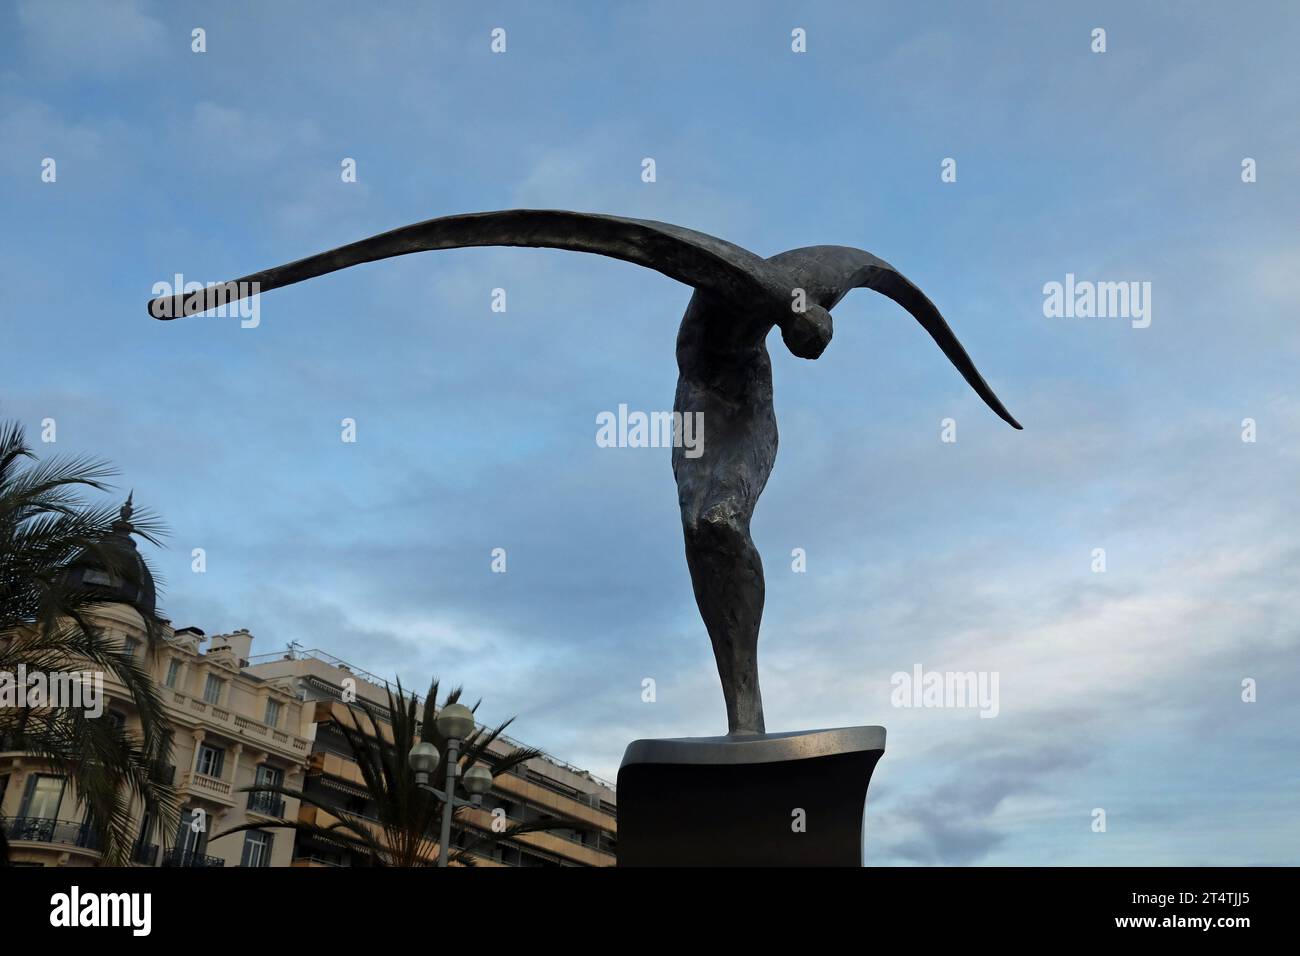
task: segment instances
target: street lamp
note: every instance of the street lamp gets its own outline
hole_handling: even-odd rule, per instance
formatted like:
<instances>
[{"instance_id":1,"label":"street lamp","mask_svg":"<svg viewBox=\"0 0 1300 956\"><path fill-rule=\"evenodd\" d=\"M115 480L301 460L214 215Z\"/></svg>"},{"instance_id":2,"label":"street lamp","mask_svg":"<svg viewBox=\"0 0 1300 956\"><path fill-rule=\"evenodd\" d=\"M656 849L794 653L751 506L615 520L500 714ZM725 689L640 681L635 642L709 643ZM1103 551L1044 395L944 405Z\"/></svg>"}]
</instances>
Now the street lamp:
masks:
<instances>
[{"instance_id":1,"label":"street lamp","mask_svg":"<svg viewBox=\"0 0 1300 956\"><path fill-rule=\"evenodd\" d=\"M466 771L463 777L463 786L471 795L471 800L476 803L480 803L482 796L490 790L493 780L491 772L484 765L476 764Z\"/></svg>"},{"instance_id":2,"label":"street lamp","mask_svg":"<svg viewBox=\"0 0 1300 956\"><path fill-rule=\"evenodd\" d=\"M463 776L463 787L472 795L468 801L455 796L460 744L475 728L473 713L464 705L453 703L443 708L436 719L437 731L447 740L448 754L446 765L445 792L434 787L429 781L441 762L441 756L435 746L427 741L414 745L408 756L408 764L414 773L416 785L443 800L438 866L443 868L448 865L451 820L454 809L460 806L480 806L483 795L491 789L493 778L487 768L477 764L468 769Z\"/></svg>"},{"instance_id":3,"label":"street lamp","mask_svg":"<svg viewBox=\"0 0 1300 956\"><path fill-rule=\"evenodd\" d=\"M408 758L409 765L415 773L417 784L422 786L428 783L429 777L436 769L441 759L438 750L432 743L423 742L414 746L410 752Z\"/></svg>"}]
</instances>

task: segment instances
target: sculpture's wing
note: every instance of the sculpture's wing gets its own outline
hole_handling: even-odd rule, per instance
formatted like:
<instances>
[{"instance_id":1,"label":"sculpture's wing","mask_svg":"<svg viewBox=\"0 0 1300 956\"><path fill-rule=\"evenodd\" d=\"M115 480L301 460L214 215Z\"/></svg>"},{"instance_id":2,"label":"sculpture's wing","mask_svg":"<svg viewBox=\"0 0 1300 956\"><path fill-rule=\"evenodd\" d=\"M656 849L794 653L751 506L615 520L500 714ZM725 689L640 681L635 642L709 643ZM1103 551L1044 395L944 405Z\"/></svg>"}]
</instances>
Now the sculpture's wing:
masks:
<instances>
[{"instance_id":1,"label":"sculpture's wing","mask_svg":"<svg viewBox=\"0 0 1300 956\"><path fill-rule=\"evenodd\" d=\"M666 223L586 213L546 210L512 210L441 217L407 226L261 272L188 296L182 293L149 301L150 316L161 319L195 314L244 297L364 263L417 252L476 246L546 247L594 253L644 266L740 305L771 294L771 270L761 258L740 247L708 235Z\"/></svg>"},{"instance_id":2,"label":"sculpture's wing","mask_svg":"<svg viewBox=\"0 0 1300 956\"><path fill-rule=\"evenodd\" d=\"M770 261L805 285L812 297L828 310L853 288L868 288L887 296L907 310L929 334L973 389L995 413L1016 429L1023 428L1011 415L981 376L971 359L936 307L923 292L888 263L863 250L840 246L818 246L795 250L772 257Z\"/></svg>"}]
</instances>

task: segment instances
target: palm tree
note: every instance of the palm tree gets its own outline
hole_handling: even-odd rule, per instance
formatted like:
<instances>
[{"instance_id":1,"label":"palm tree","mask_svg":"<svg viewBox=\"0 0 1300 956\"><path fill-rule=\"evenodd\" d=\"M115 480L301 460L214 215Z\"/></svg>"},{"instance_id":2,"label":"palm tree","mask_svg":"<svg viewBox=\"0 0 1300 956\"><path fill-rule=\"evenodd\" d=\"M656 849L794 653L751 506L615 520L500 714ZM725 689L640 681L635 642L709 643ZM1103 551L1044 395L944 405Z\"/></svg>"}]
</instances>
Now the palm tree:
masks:
<instances>
[{"instance_id":1,"label":"palm tree","mask_svg":"<svg viewBox=\"0 0 1300 956\"><path fill-rule=\"evenodd\" d=\"M228 829L213 839L244 830L280 827L295 830L301 835L338 845L374 866L408 867L429 866L436 862L443 801L418 786L406 760L410 749L422 739L433 743L443 755L449 752L447 741L438 734L436 721L439 681L433 680L417 721L418 697L404 694L399 680L396 694L388 690L387 716L393 739L390 744L368 711L358 706L347 707L348 723L337 724L359 769L375 817L368 817L305 792L281 785L261 784L240 788L246 792L266 793L298 799L301 803L319 808L337 819L329 825L280 818L275 823L248 823ZM485 832L463 825L464 807L453 810L453 824L460 837L449 850L449 862L475 866L474 853L488 849L492 844L520 834L564 827L583 829L582 823L553 817L509 825L499 832ZM498 775L542 754L534 748L516 748L504 756L491 755L488 748L515 719L511 718L490 731L478 727L462 742L459 760L460 773L481 762ZM449 692L441 707L460 701L461 687Z\"/></svg>"},{"instance_id":2,"label":"palm tree","mask_svg":"<svg viewBox=\"0 0 1300 956\"><path fill-rule=\"evenodd\" d=\"M0 749L25 751L74 783L80 804L85 806L89 834L96 835L105 864L127 865L136 835L131 810L134 797L152 811L150 818L168 823L178 817L177 795L160 777L170 752L170 737L161 699L144 662L160 642L162 621L155 613L152 576L141 555L122 547L124 527L157 545L161 529L156 517L143 513L129 523L130 505L120 510L88 504L81 495L85 490L104 491L114 470L103 461L77 456L56 456L38 462L18 422L0 423L0 672L16 674L22 665L28 674L98 670L122 683L135 704L142 729L137 733L116 725L105 715L91 718L82 707L0 707ZM141 659L106 636L91 612L109 600L132 607L142 618L147 647ZM91 562L113 582L148 573L148 593L88 587L80 574Z\"/></svg>"}]
</instances>

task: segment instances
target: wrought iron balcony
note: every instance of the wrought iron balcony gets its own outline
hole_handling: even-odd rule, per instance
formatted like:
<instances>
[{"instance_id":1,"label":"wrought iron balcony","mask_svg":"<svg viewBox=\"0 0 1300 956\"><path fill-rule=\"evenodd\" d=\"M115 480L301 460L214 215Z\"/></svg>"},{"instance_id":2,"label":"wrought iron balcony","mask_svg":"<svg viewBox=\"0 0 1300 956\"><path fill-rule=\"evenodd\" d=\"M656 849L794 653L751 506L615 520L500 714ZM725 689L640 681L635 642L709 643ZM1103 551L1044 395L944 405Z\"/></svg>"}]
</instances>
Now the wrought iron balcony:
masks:
<instances>
[{"instance_id":1,"label":"wrought iron balcony","mask_svg":"<svg viewBox=\"0 0 1300 956\"><path fill-rule=\"evenodd\" d=\"M133 849L132 858L132 862L152 867L157 865L159 852L159 846L156 844L137 843Z\"/></svg>"},{"instance_id":2,"label":"wrought iron balcony","mask_svg":"<svg viewBox=\"0 0 1300 956\"><path fill-rule=\"evenodd\" d=\"M164 852L162 866L167 867L225 867L225 859L205 855L178 847L173 847Z\"/></svg>"},{"instance_id":3,"label":"wrought iron balcony","mask_svg":"<svg viewBox=\"0 0 1300 956\"><path fill-rule=\"evenodd\" d=\"M17 817L7 822L5 829L9 841L27 841L67 845L97 851L100 847L98 835L87 822L63 821L51 818Z\"/></svg>"},{"instance_id":4,"label":"wrought iron balcony","mask_svg":"<svg viewBox=\"0 0 1300 956\"><path fill-rule=\"evenodd\" d=\"M284 815L285 801L274 793L264 792L250 792L248 796L247 809L262 815L280 818Z\"/></svg>"}]
</instances>

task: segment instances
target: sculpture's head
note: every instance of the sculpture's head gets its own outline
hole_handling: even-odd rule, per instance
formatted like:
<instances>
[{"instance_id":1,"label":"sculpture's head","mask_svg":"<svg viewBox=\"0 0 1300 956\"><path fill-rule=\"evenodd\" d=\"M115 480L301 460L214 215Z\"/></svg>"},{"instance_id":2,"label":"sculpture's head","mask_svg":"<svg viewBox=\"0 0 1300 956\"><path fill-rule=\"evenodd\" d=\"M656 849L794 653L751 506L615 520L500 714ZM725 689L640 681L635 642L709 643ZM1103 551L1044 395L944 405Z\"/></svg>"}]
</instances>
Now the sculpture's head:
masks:
<instances>
[{"instance_id":1,"label":"sculpture's head","mask_svg":"<svg viewBox=\"0 0 1300 956\"><path fill-rule=\"evenodd\" d=\"M780 325L782 338L790 352L797 357L813 360L821 355L831 340L833 332L833 326L831 314L819 305L808 304L802 312L791 312Z\"/></svg>"},{"instance_id":2,"label":"sculpture's head","mask_svg":"<svg viewBox=\"0 0 1300 956\"><path fill-rule=\"evenodd\" d=\"M781 330L783 340L791 353L800 358L818 359L832 339L833 325L829 310L841 300L849 289L844 282L844 268L834 255L828 257L826 247L807 247L787 251L771 257L767 261L778 269L782 279L782 313L776 323Z\"/></svg>"}]
</instances>

